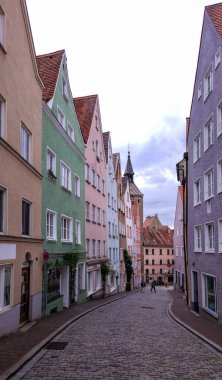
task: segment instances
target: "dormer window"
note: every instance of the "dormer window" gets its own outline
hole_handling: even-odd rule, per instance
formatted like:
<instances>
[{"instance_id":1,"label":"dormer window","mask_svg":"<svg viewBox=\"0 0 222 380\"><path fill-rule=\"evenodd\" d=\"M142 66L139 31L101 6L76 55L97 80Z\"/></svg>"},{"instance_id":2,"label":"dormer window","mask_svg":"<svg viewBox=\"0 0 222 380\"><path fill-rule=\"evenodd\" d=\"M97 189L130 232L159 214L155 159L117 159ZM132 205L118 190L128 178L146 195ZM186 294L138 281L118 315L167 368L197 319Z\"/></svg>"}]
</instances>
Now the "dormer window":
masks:
<instances>
[{"instance_id":1,"label":"dormer window","mask_svg":"<svg viewBox=\"0 0 222 380\"><path fill-rule=\"evenodd\" d=\"M202 94L202 82L200 82L198 89L198 100L199 100Z\"/></svg>"},{"instance_id":2,"label":"dormer window","mask_svg":"<svg viewBox=\"0 0 222 380\"><path fill-rule=\"evenodd\" d=\"M65 117L63 113L62 112L58 106L57 109L57 114L58 120L62 127L65 129Z\"/></svg>"},{"instance_id":3,"label":"dormer window","mask_svg":"<svg viewBox=\"0 0 222 380\"><path fill-rule=\"evenodd\" d=\"M63 77L62 78L62 85L63 97L64 97L67 102L68 100L68 87L66 79Z\"/></svg>"},{"instance_id":4,"label":"dormer window","mask_svg":"<svg viewBox=\"0 0 222 380\"><path fill-rule=\"evenodd\" d=\"M220 46L217 50L216 54L215 55L215 70L219 64L221 60L221 51Z\"/></svg>"},{"instance_id":5,"label":"dormer window","mask_svg":"<svg viewBox=\"0 0 222 380\"><path fill-rule=\"evenodd\" d=\"M206 75L205 74L204 83L204 99L205 101L211 92L213 88L213 69L212 64L211 64L209 69Z\"/></svg>"}]
</instances>

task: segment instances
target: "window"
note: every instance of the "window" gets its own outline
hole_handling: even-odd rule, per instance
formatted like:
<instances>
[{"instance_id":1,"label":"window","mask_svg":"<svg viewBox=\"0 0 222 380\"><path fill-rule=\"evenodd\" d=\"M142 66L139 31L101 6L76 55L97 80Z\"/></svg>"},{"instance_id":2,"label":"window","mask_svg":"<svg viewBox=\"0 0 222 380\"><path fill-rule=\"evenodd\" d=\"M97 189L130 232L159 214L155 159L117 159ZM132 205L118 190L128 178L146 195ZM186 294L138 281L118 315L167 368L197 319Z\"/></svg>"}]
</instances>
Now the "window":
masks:
<instances>
[{"instance_id":1,"label":"window","mask_svg":"<svg viewBox=\"0 0 222 380\"><path fill-rule=\"evenodd\" d=\"M66 79L63 77L62 78L62 89L63 95L66 101L68 101L68 87Z\"/></svg>"},{"instance_id":2,"label":"window","mask_svg":"<svg viewBox=\"0 0 222 380\"><path fill-rule=\"evenodd\" d=\"M5 100L0 94L0 137L4 138L5 134L5 118L6 104ZM1 12L0 13L0 19L1 17ZM1 7L0 10L1 11Z\"/></svg>"},{"instance_id":3,"label":"window","mask_svg":"<svg viewBox=\"0 0 222 380\"><path fill-rule=\"evenodd\" d=\"M210 222L212 223L207 223L205 226L205 248L206 252L213 252L215 251L215 247L214 236L215 236L214 231L214 223Z\"/></svg>"},{"instance_id":4,"label":"window","mask_svg":"<svg viewBox=\"0 0 222 380\"><path fill-rule=\"evenodd\" d=\"M98 240L97 243L97 255L99 258L101 254L100 250L101 244L100 240Z\"/></svg>"},{"instance_id":5,"label":"window","mask_svg":"<svg viewBox=\"0 0 222 380\"><path fill-rule=\"evenodd\" d=\"M194 182L194 206L195 206L201 203L201 180L200 178Z\"/></svg>"},{"instance_id":6,"label":"window","mask_svg":"<svg viewBox=\"0 0 222 380\"><path fill-rule=\"evenodd\" d=\"M170 255L170 251L171 250L167 249L167 255Z\"/></svg>"},{"instance_id":7,"label":"window","mask_svg":"<svg viewBox=\"0 0 222 380\"><path fill-rule=\"evenodd\" d=\"M67 133L70 138L74 141L75 141L74 134L74 130L72 126L71 127L70 123L67 123Z\"/></svg>"},{"instance_id":8,"label":"window","mask_svg":"<svg viewBox=\"0 0 222 380\"><path fill-rule=\"evenodd\" d=\"M30 232L31 226L30 220L31 218L31 206L30 202L26 201L27 200L22 200L22 235L29 236L31 231Z\"/></svg>"},{"instance_id":9,"label":"window","mask_svg":"<svg viewBox=\"0 0 222 380\"><path fill-rule=\"evenodd\" d=\"M149 261L150 260L146 259L146 265L149 265Z\"/></svg>"},{"instance_id":10,"label":"window","mask_svg":"<svg viewBox=\"0 0 222 380\"><path fill-rule=\"evenodd\" d=\"M185 247L181 246L181 257L184 257L184 248Z\"/></svg>"},{"instance_id":11,"label":"window","mask_svg":"<svg viewBox=\"0 0 222 380\"><path fill-rule=\"evenodd\" d=\"M149 254L149 250L147 249L145 249L145 254L148 255Z\"/></svg>"},{"instance_id":12,"label":"window","mask_svg":"<svg viewBox=\"0 0 222 380\"><path fill-rule=\"evenodd\" d=\"M47 148L47 173L49 177L55 177L56 175L56 156L54 152L48 147Z\"/></svg>"},{"instance_id":13,"label":"window","mask_svg":"<svg viewBox=\"0 0 222 380\"><path fill-rule=\"evenodd\" d=\"M5 215L4 216L5 212L5 200L6 190L4 188L0 187L0 233L3 233L4 231L5 223L4 219Z\"/></svg>"},{"instance_id":14,"label":"window","mask_svg":"<svg viewBox=\"0 0 222 380\"><path fill-rule=\"evenodd\" d=\"M7 265L3 266L0 266L0 310L10 305L11 297L11 271L12 273L11 267L12 269L11 265Z\"/></svg>"},{"instance_id":15,"label":"window","mask_svg":"<svg viewBox=\"0 0 222 380\"><path fill-rule=\"evenodd\" d=\"M21 131L21 154L23 158L29 162L30 162L31 158L31 134L26 127L22 124Z\"/></svg>"},{"instance_id":16,"label":"window","mask_svg":"<svg viewBox=\"0 0 222 380\"><path fill-rule=\"evenodd\" d=\"M72 190L71 183L71 171L70 169L65 163L61 162L61 186L66 189L70 191Z\"/></svg>"},{"instance_id":17,"label":"window","mask_svg":"<svg viewBox=\"0 0 222 380\"><path fill-rule=\"evenodd\" d=\"M56 225L56 213L50 210L47 210L46 213L46 231L47 239L50 240L56 240L57 236Z\"/></svg>"},{"instance_id":18,"label":"window","mask_svg":"<svg viewBox=\"0 0 222 380\"><path fill-rule=\"evenodd\" d=\"M181 228L177 227L177 236L181 235L180 234L180 229Z\"/></svg>"},{"instance_id":19,"label":"window","mask_svg":"<svg viewBox=\"0 0 222 380\"><path fill-rule=\"evenodd\" d=\"M162 249L160 249L160 253L158 254L162 255Z\"/></svg>"},{"instance_id":20,"label":"window","mask_svg":"<svg viewBox=\"0 0 222 380\"><path fill-rule=\"evenodd\" d=\"M222 192L222 159L218 161L217 166L217 191L218 193Z\"/></svg>"},{"instance_id":21,"label":"window","mask_svg":"<svg viewBox=\"0 0 222 380\"><path fill-rule=\"evenodd\" d=\"M90 239L86 239L86 252L88 258L90 255Z\"/></svg>"},{"instance_id":22,"label":"window","mask_svg":"<svg viewBox=\"0 0 222 380\"><path fill-rule=\"evenodd\" d=\"M152 269L152 274L155 274L155 269Z\"/></svg>"},{"instance_id":23,"label":"window","mask_svg":"<svg viewBox=\"0 0 222 380\"><path fill-rule=\"evenodd\" d=\"M90 220L90 204L87 200L86 202L86 219L89 220Z\"/></svg>"},{"instance_id":24,"label":"window","mask_svg":"<svg viewBox=\"0 0 222 380\"><path fill-rule=\"evenodd\" d=\"M202 250L201 233L202 229L201 231L201 225L198 225L194 227L194 248L195 252L201 252Z\"/></svg>"},{"instance_id":25,"label":"window","mask_svg":"<svg viewBox=\"0 0 222 380\"><path fill-rule=\"evenodd\" d=\"M222 133L222 103L221 101L217 108L217 136L221 135Z\"/></svg>"},{"instance_id":26,"label":"window","mask_svg":"<svg viewBox=\"0 0 222 380\"><path fill-rule=\"evenodd\" d=\"M110 207L111 206L110 201L110 193L108 193L108 206Z\"/></svg>"},{"instance_id":27,"label":"window","mask_svg":"<svg viewBox=\"0 0 222 380\"><path fill-rule=\"evenodd\" d=\"M103 226L105 226L105 211L103 210L102 214L103 212Z\"/></svg>"},{"instance_id":28,"label":"window","mask_svg":"<svg viewBox=\"0 0 222 380\"><path fill-rule=\"evenodd\" d=\"M60 296L60 268L49 268L48 273L48 287L47 291L48 295L47 300L49 302Z\"/></svg>"},{"instance_id":29,"label":"window","mask_svg":"<svg viewBox=\"0 0 222 380\"><path fill-rule=\"evenodd\" d=\"M61 238L62 242L73 242L72 230L73 228L72 218L66 217L67 216L62 216L61 221Z\"/></svg>"},{"instance_id":30,"label":"window","mask_svg":"<svg viewBox=\"0 0 222 380\"><path fill-rule=\"evenodd\" d=\"M205 194L205 200L209 199L209 198L213 197L214 191L213 180L214 182L213 169L212 167L208 172L205 173L204 178Z\"/></svg>"},{"instance_id":31,"label":"window","mask_svg":"<svg viewBox=\"0 0 222 380\"><path fill-rule=\"evenodd\" d=\"M203 283L203 307L204 307L209 311L215 313L217 312L216 299L216 278L212 276L205 274L202 275Z\"/></svg>"},{"instance_id":32,"label":"window","mask_svg":"<svg viewBox=\"0 0 222 380\"><path fill-rule=\"evenodd\" d=\"M92 243L92 256L95 257L95 246L96 242L93 238Z\"/></svg>"},{"instance_id":33,"label":"window","mask_svg":"<svg viewBox=\"0 0 222 380\"><path fill-rule=\"evenodd\" d=\"M95 188L96 186L96 175L94 170L92 168L92 184Z\"/></svg>"},{"instance_id":34,"label":"window","mask_svg":"<svg viewBox=\"0 0 222 380\"><path fill-rule=\"evenodd\" d=\"M101 176L97 175L97 190L100 191L100 177Z\"/></svg>"},{"instance_id":35,"label":"window","mask_svg":"<svg viewBox=\"0 0 222 380\"><path fill-rule=\"evenodd\" d=\"M205 101L211 92L213 88L213 70L212 63L211 65L206 75L205 74L204 83L204 101Z\"/></svg>"},{"instance_id":36,"label":"window","mask_svg":"<svg viewBox=\"0 0 222 380\"><path fill-rule=\"evenodd\" d=\"M5 47L5 14L3 10L0 5L0 45L4 47Z\"/></svg>"},{"instance_id":37,"label":"window","mask_svg":"<svg viewBox=\"0 0 222 380\"><path fill-rule=\"evenodd\" d=\"M201 156L201 137L200 133L195 137L193 145L194 158L193 156L194 164Z\"/></svg>"},{"instance_id":38,"label":"window","mask_svg":"<svg viewBox=\"0 0 222 380\"><path fill-rule=\"evenodd\" d=\"M109 231L108 234L109 232L109 237L111 237L111 222L108 222L108 227Z\"/></svg>"},{"instance_id":39,"label":"window","mask_svg":"<svg viewBox=\"0 0 222 380\"><path fill-rule=\"evenodd\" d=\"M78 244L81 244L81 225L80 221L76 220L75 223L76 240L77 245Z\"/></svg>"},{"instance_id":40,"label":"window","mask_svg":"<svg viewBox=\"0 0 222 380\"><path fill-rule=\"evenodd\" d=\"M204 151L206 151L213 143L213 123L212 118L205 124L204 129Z\"/></svg>"},{"instance_id":41,"label":"window","mask_svg":"<svg viewBox=\"0 0 222 380\"><path fill-rule=\"evenodd\" d=\"M58 106L57 109L57 114L58 120L62 127L65 129L65 117L63 113L62 112Z\"/></svg>"},{"instance_id":42,"label":"window","mask_svg":"<svg viewBox=\"0 0 222 380\"><path fill-rule=\"evenodd\" d=\"M100 224L101 224L101 214L99 206L97 209L97 223Z\"/></svg>"},{"instance_id":43,"label":"window","mask_svg":"<svg viewBox=\"0 0 222 380\"><path fill-rule=\"evenodd\" d=\"M155 263L155 260L153 258L152 260L152 265L156 264Z\"/></svg>"},{"instance_id":44,"label":"window","mask_svg":"<svg viewBox=\"0 0 222 380\"><path fill-rule=\"evenodd\" d=\"M162 265L162 259L160 259L160 265Z\"/></svg>"},{"instance_id":45,"label":"window","mask_svg":"<svg viewBox=\"0 0 222 380\"><path fill-rule=\"evenodd\" d=\"M216 52L215 57L215 70L219 64L221 60L221 51L220 47L219 47Z\"/></svg>"},{"instance_id":46,"label":"window","mask_svg":"<svg viewBox=\"0 0 222 380\"><path fill-rule=\"evenodd\" d=\"M85 180L90 183L90 172L89 165L87 164L85 164Z\"/></svg>"},{"instance_id":47,"label":"window","mask_svg":"<svg viewBox=\"0 0 222 380\"><path fill-rule=\"evenodd\" d=\"M200 82L198 89L198 100L199 100L202 94L202 82Z\"/></svg>"},{"instance_id":48,"label":"window","mask_svg":"<svg viewBox=\"0 0 222 380\"><path fill-rule=\"evenodd\" d=\"M96 206L94 205L92 205L92 221L95 222L96 222Z\"/></svg>"},{"instance_id":49,"label":"window","mask_svg":"<svg viewBox=\"0 0 222 380\"><path fill-rule=\"evenodd\" d=\"M105 182L106 181L102 180L102 192L104 196L105 194Z\"/></svg>"},{"instance_id":50,"label":"window","mask_svg":"<svg viewBox=\"0 0 222 380\"><path fill-rule=\"evenodd\" d=\"M178 258L178 247L176 245L176 255Z\"/></svg>"},{"instance_id":51,"label":"window","mask_svg":"<svg viewBox=\"0 0 222 380\"><path fill-rule=\"evenodd\" d=\"M80 196L80 178L76 173L74 176L74 192L75 196L81 197Z\"/></svg>"},{"instance_id":52,"label":"window","mask_svg":"<svg viewBox=\"0 0 222 380\"><path fill-rule=\"evenodd\" d=\"M221 254L222 252L222 219L218 220L218 250Z\"/></svg>"},{"instance_id":53,"label":"window","mask_svg":"<svg viewBox=\"0 0 222 380\"><path fill-rule=\"evenodd\" d=\"M106 254L106 243L107 242L103 241L103 255L105 258Z\"/></svg>"},{"instance_id":54,"label":"window","mask_svg":"<svg viewBox=\"0 0 222 380\"><path fill-rule=\"evenodd\" d=\"M84 263L78 263L78 291L84 290L85 288L85 267Z\"/></svg>"},{"instance_id":55,"label":"window","mask_svg":"<svg viewBox=\"0 0 222 380\"><path fill-rule=\"evenodd\" d=\"M98 159L99 157L99 144L97 140L96 141L96 155Z\"/></svg>"}]
</instances>

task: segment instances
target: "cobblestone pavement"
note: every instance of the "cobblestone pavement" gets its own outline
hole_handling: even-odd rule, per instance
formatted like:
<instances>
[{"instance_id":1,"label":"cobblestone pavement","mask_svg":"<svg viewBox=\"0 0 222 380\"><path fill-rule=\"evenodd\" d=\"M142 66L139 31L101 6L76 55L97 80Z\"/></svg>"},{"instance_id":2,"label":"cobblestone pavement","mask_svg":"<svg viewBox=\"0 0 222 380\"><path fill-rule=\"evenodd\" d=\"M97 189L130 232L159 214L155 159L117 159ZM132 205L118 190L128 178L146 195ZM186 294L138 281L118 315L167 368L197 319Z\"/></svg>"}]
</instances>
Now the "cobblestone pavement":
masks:
<instances>
[{"instance_id":1,"label":"cobblestone pavement","mask_svg":"<svg viewBox=\"0 0 222 380\"><path fill-rule=\"evenodd\" d=\"M85 380L94 379L136 380L149 379L181 380L186 379L199 380L222 379L222 355L211 348L174 321L167 312L170 300L165 288L158 288L157 293L151 293L149 288L145 288L145 293L137 293L104 306L86 315L68 327L52 340L60 344L59 350L52 347L45 348L18 373L11 378L15 380L24 379L28 380L39 379L55 380L68 379L81 379ZM68 344L62 349L61 344Z\"/></svg>"}]
</instances>

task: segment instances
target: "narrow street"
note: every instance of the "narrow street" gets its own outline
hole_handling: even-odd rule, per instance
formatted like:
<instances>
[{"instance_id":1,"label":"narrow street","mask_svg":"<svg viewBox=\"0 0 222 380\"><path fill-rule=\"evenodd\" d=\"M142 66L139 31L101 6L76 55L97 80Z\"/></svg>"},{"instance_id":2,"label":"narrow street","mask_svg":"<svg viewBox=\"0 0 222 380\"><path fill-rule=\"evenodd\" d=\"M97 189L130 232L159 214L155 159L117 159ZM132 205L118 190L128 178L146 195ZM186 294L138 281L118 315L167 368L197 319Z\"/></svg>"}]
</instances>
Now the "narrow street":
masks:
<instances>
[{"instance_id":1,"label":"narrow street","mask_svg":"<svg viewBox=\"0 0 222 380\"><path fill-rule=\"evenodd\" d=\"M61 346L59 350L49 346L41 350L39 354L13 377L13 379L43 379L86 379L114 379L118 380L137 379L181 379L205 380L222 378L222 356L175 322L168 313L168 308L170 300L165 288L157 288L157 293L151 293L149 288L145 288L145 293L136 293L107 305L101 307L86 315L70 326L52 340Z\"/></svg>"}]
</instances>

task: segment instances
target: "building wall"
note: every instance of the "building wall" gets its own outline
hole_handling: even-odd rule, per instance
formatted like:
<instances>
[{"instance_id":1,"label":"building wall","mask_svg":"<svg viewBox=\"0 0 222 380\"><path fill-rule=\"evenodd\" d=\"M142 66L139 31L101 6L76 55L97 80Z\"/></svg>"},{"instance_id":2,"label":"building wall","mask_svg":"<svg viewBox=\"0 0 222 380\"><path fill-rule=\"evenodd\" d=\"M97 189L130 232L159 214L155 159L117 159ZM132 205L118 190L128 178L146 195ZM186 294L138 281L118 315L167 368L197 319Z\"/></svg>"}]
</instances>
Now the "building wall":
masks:
<instances>
[{"instance_id":1,"label":"building wall","mask_svg":"<svg viewBox=\"0 0 222 380\"><path fill-rule=\"evenodd\" d=\"M205 312L217 318L220 323L222 320L222 282L220 270L221 254L218 249L219 242L218 233L218 221L222 216L221 212L222 208L222 194L217 192L217 162L222 158L221 149L222 135L217 136L217 108L222 98L221 84L222 82L222 62L215 70L215 55L218 47L222 48L221 40L207 14L205 14L198 62L192 102L188 140L188 149L189 153L188 170L188 236L189 278L191 286L190 302L193 309L205 314ZM215 279L215 288L214 292L216 299L217 306L215 311L210 310L206 305L205 290L205 284L204 280L206 274ZM208 201L204 200L204 178L205 174L212 166L214 173L214 196ZM211 64L213 68L213 90L205 100L203 90L201 96L198 100L198 88L201 82L204 88L204 78L208 71ZM204 152L204 126L211 115L213 122L213 144ZM211 253L207 253L206 244L206 223L214 222L215 249ZM194 229L196 225L201 225L201 233L202 247L201 251L195 252L194 241ZM194 183L199 177L201 180L201 201L199 205L194 206ZM201 157L194 163L194 140L199 132L201 136ZM194 284L194 277L195 273L197 277L197 285L196 290Z\"/></svg>"},{"instance_id":2,"label":"building wall","mask_svg":"<svg viewBox=\"0 0 222 380\"><path fill-rule=\"evenodd\" d=\"M12 331L16 331L20 324L20 315L19 311L21 299L21 274L23 265L29 267L30 273L29 300L29 307L28 320L41 317L42 264L41 215L42 187L41 174L41 149L42 127L41 101L42 95L41 82L36 70L36 64L32 48L32 36L26 29L28 22L24 1L12 2L1 0L0 4L5 14L5 40L4 49L0 47L0 79L1 87L0 91L1 97L5 99L6 104L5 111L5 124L0 141L0 186L5 189L4 210L4 231L0 235L0 270L6 264L11 265L10 300L10 305L0 311L0 326L8 317L10 321L1 332L5 334ZM31 203L31 228L29 237L22 237L22 201L23 197ZM30 163L21 157L21 123L22 121L31 134ZM15 254L10 255L11 246Z\"/></svg>"},{"instance_id":3,"label":"building wall","mask_svg":"<svg viewBox=\"0 0 222 380\"><path fill-rule=\"evenodd\" d=\"M175 217L174 228L174 235L173 239L174 243L174 256L175 260L174 271L174 285L175 289L184 291L185 289L185 278L184 255L184 244L183 217L183 204L181 196L181 192L183 191L183 186L179 186L178 188L177 197Z\"/></svg>"}]
</instances>

